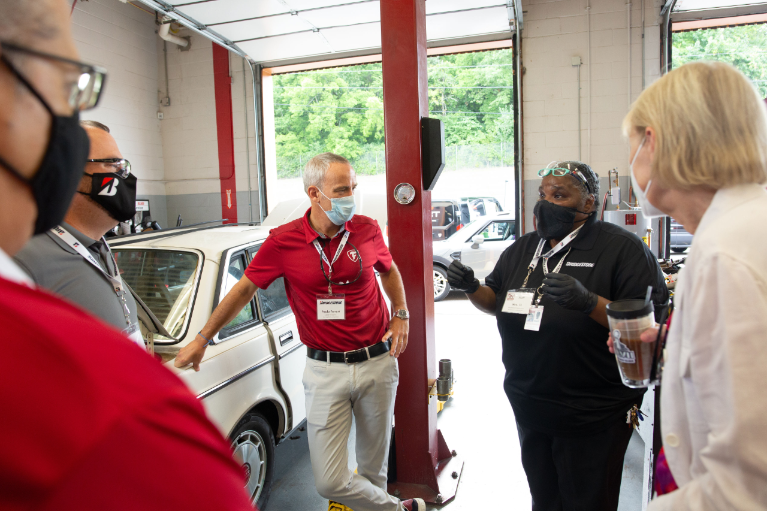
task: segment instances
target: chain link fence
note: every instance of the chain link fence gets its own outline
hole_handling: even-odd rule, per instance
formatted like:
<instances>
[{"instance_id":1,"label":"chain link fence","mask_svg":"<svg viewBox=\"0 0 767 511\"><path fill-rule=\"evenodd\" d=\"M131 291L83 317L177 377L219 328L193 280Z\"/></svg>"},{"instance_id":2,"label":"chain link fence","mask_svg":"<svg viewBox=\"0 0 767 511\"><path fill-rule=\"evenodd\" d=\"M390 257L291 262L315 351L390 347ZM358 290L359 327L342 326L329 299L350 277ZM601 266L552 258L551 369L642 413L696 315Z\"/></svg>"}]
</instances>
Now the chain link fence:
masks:
<instances>
[{"instance_id":1,"label":"chain link fence","mask_svg":"<svg viewBox=\"0 0 767 511\"><path fill-rule=\"evenodd\" d=\"M514 150L513 141L490 144L464 145L455 145L446 147L446 165L444 171L453 171L461 169L470 169L500 167L511 167L514 163ZM371 145L364 146L363 152L355 158L349 159L358 175L375 175L385 173L385 149L383 145ZM298 178L303 176L304 168L309 159L315 155L308 153L288 156L278 154L277 159L278 178Z\"/></svg>"}]
</instances>

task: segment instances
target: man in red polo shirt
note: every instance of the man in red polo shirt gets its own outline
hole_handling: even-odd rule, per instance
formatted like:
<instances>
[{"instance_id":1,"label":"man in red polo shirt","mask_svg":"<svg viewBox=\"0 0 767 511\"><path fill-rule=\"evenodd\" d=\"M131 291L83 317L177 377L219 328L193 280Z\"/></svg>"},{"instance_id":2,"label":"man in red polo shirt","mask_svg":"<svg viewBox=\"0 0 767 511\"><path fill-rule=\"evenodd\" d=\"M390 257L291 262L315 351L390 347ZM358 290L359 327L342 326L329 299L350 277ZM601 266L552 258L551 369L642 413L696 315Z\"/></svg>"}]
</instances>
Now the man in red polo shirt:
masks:
<instances>
[{"instance_id":1,"label":"man in red polo shirt","mask_svg":"<svg viewBox=\"0 0 767 511\"><path fill-rule=\"evenodd\" d=\"M40 234L61 223L84 170L89 146L88 137L79 124L79 111L96 106L103 72L79 61L69 27L69 7L66 0L0 0L0 225L0 321L3 343L0 359L0 507L3 511L30 510L143 510L252 510L245 493L243 473L232 458L228 443L205 416L201 405L180 380L122 334L69 303L36 289L29 278L11 259L34 233ZM179 491L179 486L194 486L195 493Z\"/></svg>"},{"instance_id":2,"label":"man in red polo shirt","mask_svg":"<svg viewBox=\"0 0 767 511\"><path fill-rule=\"evenodd\" d=\"M425 511L422 499L402 501L388 495L386 488L388 451L398 375L397 358L405 351L408 340L408 314L401 276L384 242L376 220L355 214L354 192L357 178L347 159L331 153L323 153L306 163L304 186L312 205L302 218L272 230L241 279L216 309L198 337L178 354L175 366L182 367L190 363L198 370L208 340L233 319L254 296L258 288L265 289L277 278L284 277L287 296L297 319L301 340L309 348L304 378L310 455L317 489L323 497L339 502L357 511ZM347 445L353 415L356 424L358 474L349 471ZM391 302L394 313L390 316L373 270L380 274L382 286Z\"/></svg>"}]
</instances>

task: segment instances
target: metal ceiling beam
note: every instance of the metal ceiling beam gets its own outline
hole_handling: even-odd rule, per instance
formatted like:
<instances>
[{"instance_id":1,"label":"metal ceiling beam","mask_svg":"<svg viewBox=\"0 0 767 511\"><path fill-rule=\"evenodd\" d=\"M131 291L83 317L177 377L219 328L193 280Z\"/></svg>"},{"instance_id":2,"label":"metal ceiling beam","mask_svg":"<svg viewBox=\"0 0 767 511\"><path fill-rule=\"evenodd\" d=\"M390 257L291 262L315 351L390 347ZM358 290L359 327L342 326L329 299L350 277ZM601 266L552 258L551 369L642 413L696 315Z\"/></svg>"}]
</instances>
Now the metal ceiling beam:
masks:
<instances>
[{"instance_id":1,"label":"metal ceiling beam","mask_svg":"<svg viewBox=\"0 0 767 511\"><path fill-rule=\"evenodd\" d=\"M198 21L179 11L172 5L167 3L162 0L138 0L139 2L172 19L178 23L224 47L244 58L251 60L248 55L233 42Z\"/></svg>"}]
</instances>

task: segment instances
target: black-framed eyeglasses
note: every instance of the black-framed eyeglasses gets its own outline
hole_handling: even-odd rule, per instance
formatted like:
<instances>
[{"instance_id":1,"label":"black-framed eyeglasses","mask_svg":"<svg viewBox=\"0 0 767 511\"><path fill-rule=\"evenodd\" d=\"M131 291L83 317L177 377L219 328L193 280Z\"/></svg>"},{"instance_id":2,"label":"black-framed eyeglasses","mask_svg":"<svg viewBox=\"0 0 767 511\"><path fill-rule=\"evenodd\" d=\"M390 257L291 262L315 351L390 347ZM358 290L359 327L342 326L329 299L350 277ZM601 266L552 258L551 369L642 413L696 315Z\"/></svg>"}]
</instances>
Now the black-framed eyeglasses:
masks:
<instances>
[{"instance_id":1,"label":"black-framed eyeglasses","mask_svg":"<svg viewBox=\"0 0 767 511\"><path fill-rule=\"evenodd\" d=\"M130 175L131 171L131 166L130 162L126 159L116 158L107 158L103 159L88 159L85 161L93 163L101 163L106 164L106 166L110 168L112 172L118 174L122 178L126 178Z\"/></svg>"},{"instance_id":2,"label":"black-framed eyeglasses","mask_svg":"<svg viewBox=\"0 0 767 511\"><path fill-rule=\"evenodd\" d=\"M87 64L77 61L28 48L22 47L12 43L0 42L0 46L5 51L24 53L38 57L66 63L79 68L79 76L76 83L72 84L68 99L69 105L77 111L83 111L91 109L97 106L104 88L107 74L106 69L96 66Z\"/></svg>"}]
</instances>

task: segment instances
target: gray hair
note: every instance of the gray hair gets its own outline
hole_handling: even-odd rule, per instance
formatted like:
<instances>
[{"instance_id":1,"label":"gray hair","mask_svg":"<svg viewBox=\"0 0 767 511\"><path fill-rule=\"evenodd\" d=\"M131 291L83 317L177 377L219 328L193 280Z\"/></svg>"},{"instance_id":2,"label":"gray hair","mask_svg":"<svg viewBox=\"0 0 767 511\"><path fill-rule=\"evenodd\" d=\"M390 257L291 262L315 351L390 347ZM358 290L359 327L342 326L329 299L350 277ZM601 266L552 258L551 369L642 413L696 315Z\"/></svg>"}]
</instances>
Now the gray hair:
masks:
<instances>
[{"instance_id":1,"label":"gray hair","mask_svg":"<svg viewBox=\"0 0 767 511\"><path fill-rule=\"evenodd\" d=\"M80 123L81 127L85 128L89 127L92 128L99 129L107 133L111 133L109 127L97 121L91 120L81 120Z\"/></svg>"},{"instance_id":2,"label":"gray hair","mask_svg":"<svg viewBox=\"0 0 767 511\"><path fill-rule=\"evenodd\" d=\"M303 177L304 188L307 193L310 186L314 186L322 190L326 173L331 164L338 163L351 166L350 162L345 158L333 153L327 152L318 155L309 160L306 165Z\"/></svg>"},{"instance_id":3,"label":"gray hair","mask_svg":"<svg viewBox=\"0 0 767 511\"><path fill-rule=\"evenodd\" d=\"M50 15L51 2L10 0L0 0L0 40L10 43L14 43L23 46L29 45L38 39L52 39L59 35L61 27L57 26Z\"/></svg>"}]
</instances>

